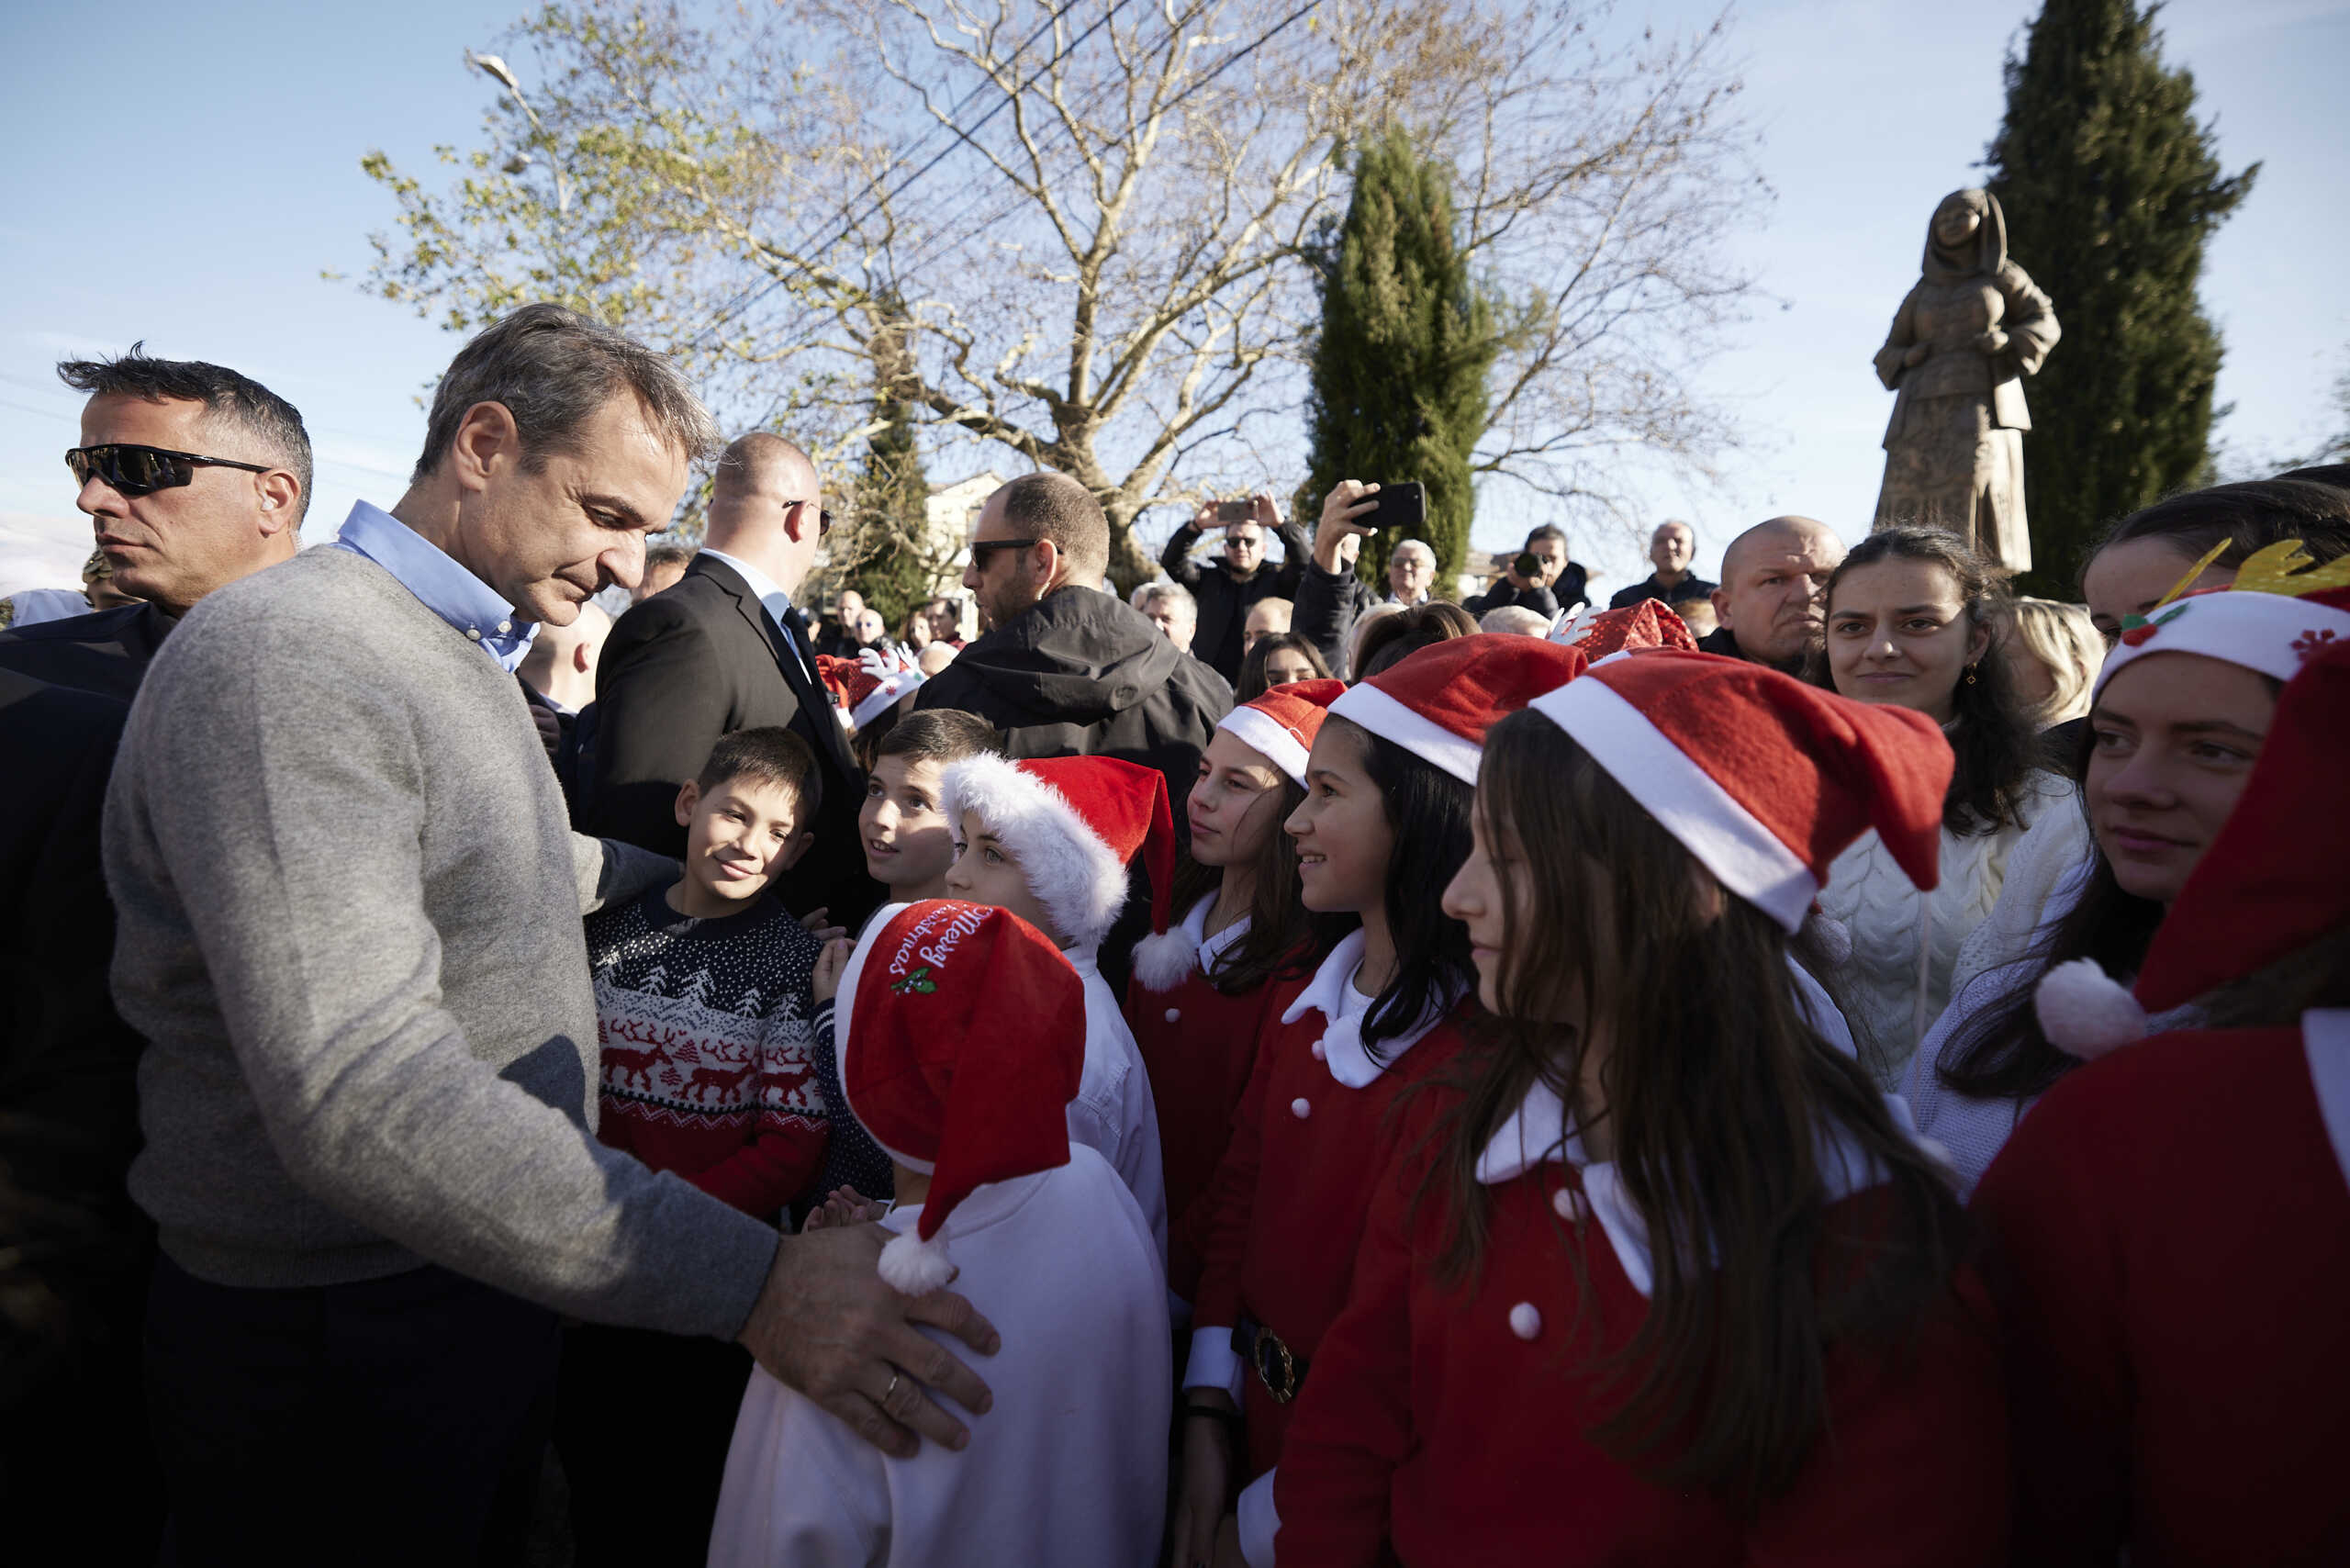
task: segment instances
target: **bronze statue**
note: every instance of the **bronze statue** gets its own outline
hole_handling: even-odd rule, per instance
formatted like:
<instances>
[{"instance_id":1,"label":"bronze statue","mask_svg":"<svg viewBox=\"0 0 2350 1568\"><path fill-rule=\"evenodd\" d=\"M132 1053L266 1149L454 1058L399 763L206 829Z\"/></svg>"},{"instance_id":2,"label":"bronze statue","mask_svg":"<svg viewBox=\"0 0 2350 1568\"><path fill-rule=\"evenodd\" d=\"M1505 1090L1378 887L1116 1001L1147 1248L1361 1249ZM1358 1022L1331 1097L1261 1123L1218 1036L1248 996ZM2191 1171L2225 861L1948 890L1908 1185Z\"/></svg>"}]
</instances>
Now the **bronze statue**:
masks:
<instances>
[{"instance_id":1,"label":"bronze statue","mask_svg":"<svg viewBox=\"0 0 2350 1568\"><path fill-rule=\"evenodd\" d=\"M1953 532L2005 571L2020 573L2031 566L2022 471L2021 432L2031 428L2020 379L2037 371L2060 335L2051 301L2008 256L2004 218L1996 198L1981 188L1954 191L1939 205L1929 228L1920 280L1903 301L1874 364L1883 384L1897 395L1883 444L1887 455L1873 529L1915 522Z\"/></svg>"}]
</instances>

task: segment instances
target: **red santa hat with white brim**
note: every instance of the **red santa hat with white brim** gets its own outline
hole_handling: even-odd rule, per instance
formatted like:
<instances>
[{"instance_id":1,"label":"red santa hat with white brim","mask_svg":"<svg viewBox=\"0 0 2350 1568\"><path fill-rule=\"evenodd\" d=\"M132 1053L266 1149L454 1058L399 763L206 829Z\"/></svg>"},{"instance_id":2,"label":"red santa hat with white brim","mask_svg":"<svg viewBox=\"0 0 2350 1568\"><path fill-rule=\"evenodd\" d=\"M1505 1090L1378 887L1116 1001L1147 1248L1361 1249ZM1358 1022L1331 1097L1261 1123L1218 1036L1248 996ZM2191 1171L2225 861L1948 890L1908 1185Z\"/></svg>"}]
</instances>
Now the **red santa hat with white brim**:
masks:
<instances>
[{"instance_id":1,"label":"red santa hat with white brim","mask_svg":"<svg viewBox=\"0 0 2350 1568\"><path fill-rule=\"evenodd\" d=\"M1321 678L1276 686L1250 702L1235 707L1216 726L1255 750L1291 779L1303 786L1311 747L1331 704L1347 690L1344 681ZM1181 983L1197 965L1200 942L1178 921L1163 930L1145 936L1136 943L1132 955L1135 976L1148 991L1164 992Z\"/></svg>"},{"instance_id":2,"label":"red santa hat with white brim","mask_svg":"<svg viewBox=\"0 0 2350 1568\"><path fill-rule=\"evenodd\" d=\"M2300 541L2286 541L2255 553L2244 562L2232 586L2165 599L2143 615L2124 620L2119 641L2099 670L2095 689L2100 694L2119 672L2142 658L2163 653L2196 654L2258 672L2280 682L2292 680L2313 652L2330 644L2350 640L2350 556L2312 568ZM2225 541L2188 574L2189 582L2225 548Z\"/></svg>"},{"instance_id":3,"label":"red santa hat with white brim","mask_svg":"<svg viewBox=\"0 0 2350 1568\"><path fill-rule=\"evenodd\" d=\"M1018 857L1029 886L1061 934L1080 945L1096 945L1107 935L1127 901L1127 866L1139 853L1151 889L1153 934L1168 931L1176 846L1165 778L1158 770L1112 757L1089 756L1014 760L981 753L949 764L942 781L942 804L949 823L959 830L964 813L975 811L1002 845Z\"/></svg>"},{"instance_id":4,"label":"red santa hat with white brim","mask_svg":"<svg viewBox=\"0 0 2350 1568\"><path fill-rule=\"evenodd\" d=\"M955 1277L946 1226L957 1205L979 1187L1066 1165L1069 1159L1066 1110L1081 1081L1086 1036L1083 983L1050 939L1006 910L951 901L886 906L870 920L842 975L835 1016L841 1082L849 1111L894 1161L932 1179L916 1226L886 1244L878 1265L884 1281L909 1295L941 1289Z\"/></svg>"},{"instance_id":5,"label":"red santa hat with white brim","mask_svg":"<svg viewBox=\"0 0 2350 1568\"><path fill-rule=\"evenodd\" d=\"M1593 664L1619 653L1661 647L1696 652L1698 644L1678 613L1658 600L1645 599L1630 607L1562 614L1549 636L1550 642L1577 648Z\"/></svg>"},{"instance_id":6,"label":"red santa hat with white brim","mask_svg":"<svg viewBox=\"0 0 2350 1568\"><path fill-rule=\"evenodd\" d=\"M1745 660L1661 650L1612 658L1530 704L1564 731L1729 890L1761 909L1791 934L1800 928L1836 855L1873 827L1912 883L1924 890L1937 885L1941 813L1954 764L1951 748L1931 719L1906 709L1857 702Z\"/></svg>"},{"instance_id":7,"label":"red santa hat with white brim","mask_svg":"<svg viewBox=\"0 0 2350 1568\"><path fill-rule=\"evenodd\" d=\"M880 671L861 667L849 670L845 678L846 705L852 725L860 730L887 711L893 704L923 683L924 678L918 669Z\"/></svg>"},{"instance_id":8,"label":"red santa hat with white brim","mask_svg":"<svg viewBox=\"0 0 2350 1568\"><path fill-rule=\"evenodd\" d=\"M1588 662L1580 651L1530 637L1483 633L1444 641L1421 649L1352 687L1329 705L1329 714L1346 719L1456 778L1474 785L1481 762L1484 733L1502 717L1528 706L1538 696L1564 685L1584 670Z\"/></svg>"},{"instance_id":9,"label":"red santa hat with white brim","mask_svg":"<svg viewBox=\"0 0 2350 1568\"><path fill-rule=\"evenodd\" d=\"M2145 1036L2148 1013L2166 1011L2254 973L2350 922L2350 815L2342 806L2343 779L2350 777L2350 633L2310 642L2305 663L2288 681L2245 790L2190 874L2151 942L2133 989L2125 990L2086 958L2053 967L2035 990L2036 1013L2051 1043L2087 1060Z\"/></svg>"}]
</instances>

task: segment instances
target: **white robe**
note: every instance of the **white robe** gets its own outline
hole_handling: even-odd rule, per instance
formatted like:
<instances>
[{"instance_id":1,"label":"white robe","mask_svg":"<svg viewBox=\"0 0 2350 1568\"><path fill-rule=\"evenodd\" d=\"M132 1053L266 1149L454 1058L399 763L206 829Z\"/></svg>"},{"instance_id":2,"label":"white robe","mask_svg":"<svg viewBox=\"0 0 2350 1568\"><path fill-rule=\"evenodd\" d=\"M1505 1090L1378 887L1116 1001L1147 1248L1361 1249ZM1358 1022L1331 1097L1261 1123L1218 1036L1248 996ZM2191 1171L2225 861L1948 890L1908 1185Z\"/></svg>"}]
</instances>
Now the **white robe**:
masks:
<instances>
[{"instance_id":1,"label":"white robe","mask_svg":"<svg viewBox=\"0 0 2350 1568\"><path fill-rule=\"evenodd\" d=\"M1167 1258L1169 1224L1158 1122L1147 1070L1117 999L1099 971L1097 946L1081 946L1064 952L1084 986L1087 1030L1085 1056L1079 1093L1067 1109L1070 1139L1097 1150L1113 1167L1136 1200L1154 1237L1163 1272Z\"/></svg>"},{"instance_id":2,"label":"white robe","mask_svg":"<svg viewBox=\"0 0 2350 1568\"><path fill-rule=\"evenodd\" d=\"M944 1335L924 1328L987 1381L995 1399L990 1414L977 1417L938 1396L970 1428L971 1443L959 1454L927 1442L912 1460L889 1459L811 1401L755 1369L738 1416L710 1547L711 1568L916 1568L1015 1564L1045 1568L1147 1568L1156 1558L1163 1519L1172 1382L1163 1270L1140 1211L1113 1170L1089 1148L1072 1147L1068 1166L979 1189L955 1209L945 1228L960 1293L1002 1332L1002 1350L979 1359ZM912 1229L920 1210L897 1210L881 1223L892 1230Z\"/></svg>"}]
</instances>

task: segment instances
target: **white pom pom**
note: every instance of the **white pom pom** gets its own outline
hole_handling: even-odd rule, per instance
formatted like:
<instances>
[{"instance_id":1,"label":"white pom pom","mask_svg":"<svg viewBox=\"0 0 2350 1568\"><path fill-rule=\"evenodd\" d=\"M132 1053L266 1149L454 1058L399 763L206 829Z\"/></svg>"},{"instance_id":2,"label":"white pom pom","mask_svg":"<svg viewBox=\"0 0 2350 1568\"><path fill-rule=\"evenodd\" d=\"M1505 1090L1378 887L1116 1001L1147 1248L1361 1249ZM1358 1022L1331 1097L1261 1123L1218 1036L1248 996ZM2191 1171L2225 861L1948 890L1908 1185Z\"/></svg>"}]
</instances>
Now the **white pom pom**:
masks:
<instances>
[{"instance_id":1,"label":"white pom pom","mask_svg":"<svg viewBox=\"0 0 2350 1568\"><path fill-rule=\"evenodd\" d=\"M2059 964L2042 979L2035 991L2034 1005L2039 1021L2051 1042L2083 1060L2096 1059L2120 1046L2143 1038L2147 1016L2132 993L2107 976L2094 960L2084 958Z\"/></svg>"},{"instance_id":2,"label":"white pom pom","mask_svg":"<svg viewBox=\"0 0 2350 1568\"><path fill-rule=\"evenodd\" d=\"M1174 988L1192 971L1198 950L1185 930L1179 926L1163 933L1147 935L1136 942L1133 950L1133 971L1149 991L1162 992Z\"/></svg>"},{"instance_id":3,"label":"white pom pom","mask_svg":"<svg viewBox=\"0 0 2350 1568\"><path fill-rule=\"evenodd\" d=\"M943 1230L934 1238L924 1241L912 1230L899 1234L884 1246L878 1271L887 1283L907 1295L921 1295L946 1287L957 1272L948 1256Z\"/></svg>"},{"instance_id":4,"label":"white pom pom","mask_svg":"<svg viewBox=\"0 0 2350 1568\"><path fill-rule=\"evenodd\" d=\"M1827 962L1841 967L1852 958L1852 944L1850 930L1844 923L1819 913L1814 913L1808 920L1814 940L1821 956Z\"/></svg>"}]
</instances>

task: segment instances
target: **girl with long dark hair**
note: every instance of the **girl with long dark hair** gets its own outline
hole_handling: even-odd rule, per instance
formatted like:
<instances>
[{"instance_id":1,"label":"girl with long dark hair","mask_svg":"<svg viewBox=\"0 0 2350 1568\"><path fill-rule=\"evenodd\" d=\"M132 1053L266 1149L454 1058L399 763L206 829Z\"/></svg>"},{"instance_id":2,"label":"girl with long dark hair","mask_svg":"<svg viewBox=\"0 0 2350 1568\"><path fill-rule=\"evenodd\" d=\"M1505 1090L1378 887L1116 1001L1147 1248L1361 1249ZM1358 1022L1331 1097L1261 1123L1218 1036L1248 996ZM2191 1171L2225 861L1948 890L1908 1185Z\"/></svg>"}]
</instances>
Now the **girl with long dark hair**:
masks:
<instances>
[{"instance_id":1,"label":"girl with long dark hair","mask_svg":"<svg viewBox=\"0 0 2350 1568\"><path fill-rule=\"evenodd\" d=\"M1930 721L1892 706L1863 706L1746 661L1660 652L1602 664L1492 729L1478 781L1474 849L1443 900L1473 943L1480 996L1493 1016L1440 1083L1414 1096L1393 1131L1346 1311L1327 1332L1290 1433L1276 1495L1282 1567L1375 1562L1729 1564L1765 1561L1977 1564L2003 1560L2008 1476L1996 1350L1958 1292L1962 1214L1943 1178L1857 1058L1827 1037L1789 983L1789 947L1836 850L1872 826L1914 876L1930 884L1951 753Z\"/></svg>"},{"instance_id":2,"label":"girl with long dark hair","mask_svg":"<svg viewBox=\"0 0 2350 1568\"><path fill-rule=\"evenodd\" d=\"M2082 756L2086 810L2094 848L2083 874L2051 898L2040 935L2021 958L1986 969L1959 993L1928 1036L1904 1088L1921 1131L1947 1147L1964 1191L1971 1189L2037 1098L2078 1063L2060 1040L2065 1023L2036 1000L2042 976L2085 958L2110 976L2136 977L2169 906L2235 809L2259 756L2281 685L2322 643L2350 640L2350 588L2322 586L2348 574L2339 560L2313 573L2289 540L2249 558L2232 588L2199 592L2128 617L2096 686ZM2154 1030L2192 1025L2192 1014L2176 1012L2152 1020Z\"/></svg>"},{"instance_id":3,"label":"girl with long dark hair","mask_svg":"<svg viewBox=\"0 0 2350 1568\"><path fill-rule=\"evenodd\" d=\"M1312 974L1278 996L1208 1200L1211 1216L1183 1395L1187 1415L1172 1561L1188 1568L1238 1547L1249 1562L1270 1562L1271 1481L1293 1397L1312 1378L1321 1336L1344 1300L1368 1206L1377 1139L1399 1092L1441 1069L1460 1045L1460 1014L1473 980L1466 934L1438 910L1435 897L1471 848L1470 810L1483 734L1492 722L1567 678L1584 663L1580 654L1525 637L1465 636L1423 650L1351 689L1330 708L1305 767L1307 798L1284 824L1296 842L1303 902L1316 913L1359 916L1360 928L1339 943ZM1236 1475L1252 1480L1228 1515L1228 1485Z\"/></svg>"},{"instance_id":4,"label":"girl with long dark hair","mask_svg":"<svg viewBox=\"0 0 2350 1568\"><path fill-rule=\"evenodd\" d=\"M1948 738L1957 761L1942 812L1939 884L1930 891L1917 890L1874 837L1864 834L1831 869L1819 908L1849 935L1852 951L1840 974L1866 1058L1887 1088L1898 1082L1930 1023L1942 1011L1962 942L1997 902L2009 854L2039 815L2067 807L2068 781L2043 767L2036 732L2009 672L2008 600L1990 567L1954 535L1935 530L1896 526L1873 534L1852 551L1829 579L1824 647L1815 659L1815 678L1853 700L1906 707L1935 721Z\"/></svg>"},{"instance_id":5,"label":"girl with long dark hair","mask_svg":"<svg viewBox=\"0 0 2350 1568\"><path fill-rule=\"evenodd\" d=\"M1212 737L1187 800L1190 845L1176 871L1172 908L1183 913L1167 933L1136 943L1125 1011L1149 1076L1158 1115L1170 1223L1169 1286L1187 1302L1198 1288L1204 1218L1197 1204L1222 1158L1279 982L1309 973L1357 922L1345 913L1316 913L1300 897L1296 846L1281 824L1304 802L1306 761L1329 704L1346 690L1337 680L1285 685L1228 712Z\"/></svg>"}]
</instances>

